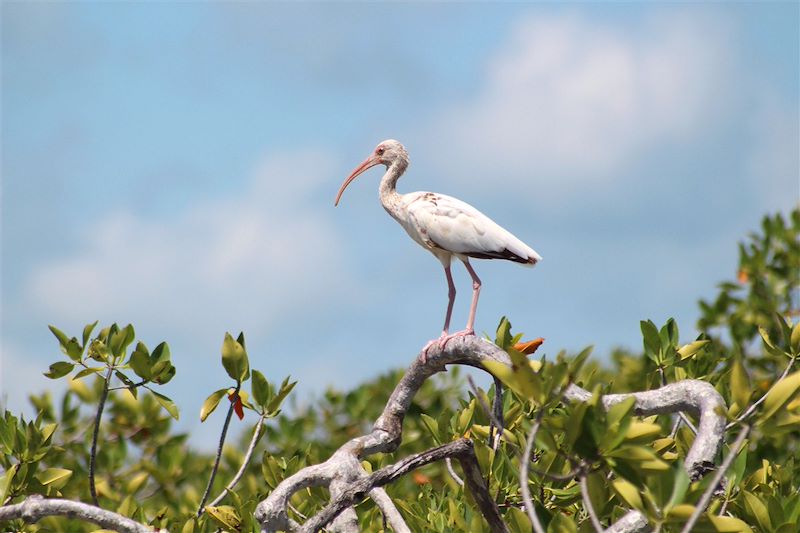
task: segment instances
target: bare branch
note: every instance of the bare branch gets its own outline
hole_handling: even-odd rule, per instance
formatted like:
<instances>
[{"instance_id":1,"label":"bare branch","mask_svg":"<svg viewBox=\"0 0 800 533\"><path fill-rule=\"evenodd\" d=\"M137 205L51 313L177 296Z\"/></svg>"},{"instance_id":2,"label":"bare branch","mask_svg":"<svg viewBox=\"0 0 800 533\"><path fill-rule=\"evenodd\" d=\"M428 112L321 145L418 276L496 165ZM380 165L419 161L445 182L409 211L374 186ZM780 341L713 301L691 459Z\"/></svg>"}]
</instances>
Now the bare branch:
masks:
<instances>
[{"instance_id":1,"label":"bare branch","mask_svg":"<svg viewBox=\"0 0 800 533\"><path fill-rule=\"evenodd\" d=\"M754 413L760 404L764 402L775 386L787 376L798 357L792 357L781 375L764 394L761 398L755 402L746 410L733 421L726 426L726 429L729 429L745 420Z\"/></svg>"},{"instance_id":2,"label":"bare branch","mask_svg":"<svg viewBox=\"0 0 800 533\"><path fill-rule=\"evenodd\" d=\"M221 433L217 452L208 483L202 497L196 513L198 517L204 512L205 504L210 494L222 454L227 432L234 409L234 404L238 396L241 387L241 383L237 381L233 399L230 403Z\"/></svg>"},{"instance_id":3,"label":"bare branch","mask_svg":"<svg viewBox=\"0 0 800 533\"><path fill-rule=\"evenodd\" d=\"M687 379L653 390L633 393L604 395L602 399L604 406L608 408L631 397L635 398L634 413L639 416L648 416L656 414L666 414L682 411L688 412L700 418L696 437L684 461L684 467L694 482L715 467L715 458L721 447L725 432L725 403L721 396L712 385L704 381ZM570 385L564 395L572 401L588 401L591 397L591 393L575 385Z\"/></svg>"},{"instance_id":4,"label":"bare branch","mask_svg":"<svg viewBox=\"0 0 800 533\"><path fill-rule=\"evenodd\" d=\"M444 371L447 364L462 364L485 370L482 364L485 360L499 362L510 366L511 362L507 354L490 342L474 336L455 337L442 348L437 345L431 347L424 362L419 357L414 360L393 391L382 413L369 433L350 440L341 447L325 462L307 467L283 480L256 508L255 517L261 523L263 532L290 530L312 531L313 522L324 512L331 513L325 524L352 504L332 496L331 503L319 514L300 526L287 516L288 503L294 493L313 486L331 486L334 480L342 480L355 488L358 502L377 484L370 485L367 481L372 478L360 471L360 459L376 453L385 453L395 451L402 440L402 426L405 415L415 395L426 379L438 372ZM725 423L725 404L719 393L708 383L696 380L685 380L651 391L607 395L601 398L606 409L630 397L635 398L634 412L640 416L685 411L699 418L698 433L684 461L684 466L692 479L696 480L713 467L724 437ZM649 528L646 518L633 510L606 531L617 533L634 533ZM586 401L591 399L591 392L571 384L563 394L570 401ZM493 529L505 527L497 514L497 524L493 525L491 508L480 507ZM468 487L474 492L467 470L477 470L477 464L465 466L462 461ZM496 508L487 491L487 500ZM391 468L404 464L405 460L398 463Z\"/></svg>"},{"instance_id":5,"label":"bare branch","mask_svg":"<svg viewBox=\"0 0 800 533\"><path fill-rule=\"evenodd\" d=\"M31 495L20 503L0 507L0 521L6 521L21 519L26 523L35 523L46 516L63 516L75 518L96 524L105 529L117 531L121 533L153 533L153 528L116 513L102 509L98 507L84 503L61 499L46 499L39 495Z\"/></svg>"},{"instance_id":6,"label":"bare branch","mask_svg":"<svg viewBox=\"0 0 800 533\"><path fill-rule=\"evenodd\" d=\"M461 478L455 471L453 468L451 458L447 457L445 460L446 467L448 472L451 477L458 485L463 486L465 482Z\"/></svg>"},{"instance_id":7,"label":"bare branch","mask_svg":"<svg viewBox=\"0 0 800 533\"><path fill-rule=\"evenodd\" d=\"M415 395L426 379L439 372L444 371L447 364L463 364L485 370L481 362L488 360L511 364L507 354L488 341L472 336L453 338L444 349L434 346L429 350L425 362L416 358L395 388L381 415L376 421L371 432L350 440L341 447L325 462L307 467L282 481L257 507L255 515L265 531L279 531L292 529L287 513L288 501L295 492L314 486L329 486L334 478L350 475L358 470L359 459L373 454L391 452L397 448L402 440L402 422Z\"/></svg>"},{"instance_id":8,"label":"bare branch","mask_svg":"<svg viewBox=\"0 0 800 533\"><path fill-rule=\"evenodd\" d=\"M476 386L472 377L468 375L467 378L470 388L490 422L489 442L495 452L498 447L503 434L502 407L502 389L499 381L495 377L496 389L495 387L496 394L494 406L494 410L491 410L480 392ZM500 390L500 396L496 393Z\"/></svg>"},{"instance_id":9,"label":"bare branch","mask_svg":"<svg viewBox=\"0 0 800 533\"><path fill-rule=\"evenodd\" d=\"M245 455L242 461L242 465L234 477L217 497L211 503L207 504L212 507L217 505L235 486L240 480L246 470L252 455L258 442L266 415L262 414L259 419Z\"/></svg>"},{"instance_id":10,"label":"bare branch","mask_svg":"<svg viewBox=\"0 0 800 533\"><path fill-rule=\"evenodd\" d=\"M456 457L461 463L465 473L466 482L493 531L508 531L500 518L499 511L491 498L478 468L473 446L471 441L466 439L459 440L407 457L392 465L383 468L366 477L360 477L340 487L340 493L321 511L307 520L298 531L310 533L319 531L345 509L359 502L375 487L381 487L417 468L448 457Z\"/></svg>"},{"instance_id":11,"label":"bare branch","mask_svg":"<svg viewBox=\"0 0 800 533\"><path fill-rule=\"evenodd\" d=\"M529 487L529 464L534 440L540 426L542 410L536 419L529 432L520 462L520 486L525 509L532 524L535 533L544 533L544 529L539 521L534 508Z\"/></svg>"},{"instance_id":12,"label":"bare branch","mask_svg":"<svg viewBox=\"0 0 800 533\"><path fill-rule=\"evenodd\" d=\"M634 510L627 513L603 532L606 533L646 533L652 531L652 530L646 517L641 512Z\"/></svg>"},{"instance_id":13,"label":"bare branch","mask_svg":"<svg viewBox=\"0 0 800 533\"><path fill-rule=\"evenodd\" d=\"M380 509L387 522L395 533L411 533L410 529L383 487L375 487L368 493L371 498Z\"/></svg>"},{"instance_id":14,"label":"bare branch","mask_svg":"<svg viewBox=\"0 0 800 533\"><path fill-rule=\"evenodd\" d=\"M589 494L589 490L586 473L582 472L579 479L580 486L585 510L589 516L592 524L596 532L603 533L604 529L596 513L591 501Z\"/></svg>"},{"instance_id":15,"label":"bare branch","mask_svg":"<svg viewBox=\"0 0 800 533\"><path fill-rule=\"evenodd\" d=\"M488 522L492 532L508 533L507 527L500 516L499 509L489 493L486 483L481 474L476 455L471 441L467 441L469 448L464 454L457 456L464 472L466 486L469 490L481 510L482 513Z\"/></svg>"},{"instance_id":16,"label":"bare branch","mask_svg":"<svg viewBox=\"0 0 800 533\"><path fill-rule=\"evenodd\" d=\"M686 523L680 533L690 533L697 521L708 506L713 495L725 474L741 450L747 437L750 433L751 427L747 425L739 434L735 442L731 447L730 452L723 462L717 470L711 482L703 494L690 518Z\"/></svg>"},{"instance_id":17,"label":"bare branch","mask_svg":"<svg viewBox=\"0 0 800 533\"><path fill-rule=\"evenodd\" d=\"M95 506L99 505L95 482L96 455L100 424L105 404L109 391L110 381L114 370L114 366L109 366L108 371L104 379L103 388L98 404L97 411L95 418L93 430L92 441L90 452L89 469L89 487L92 500Z\"/></svg>"}]
</instances>

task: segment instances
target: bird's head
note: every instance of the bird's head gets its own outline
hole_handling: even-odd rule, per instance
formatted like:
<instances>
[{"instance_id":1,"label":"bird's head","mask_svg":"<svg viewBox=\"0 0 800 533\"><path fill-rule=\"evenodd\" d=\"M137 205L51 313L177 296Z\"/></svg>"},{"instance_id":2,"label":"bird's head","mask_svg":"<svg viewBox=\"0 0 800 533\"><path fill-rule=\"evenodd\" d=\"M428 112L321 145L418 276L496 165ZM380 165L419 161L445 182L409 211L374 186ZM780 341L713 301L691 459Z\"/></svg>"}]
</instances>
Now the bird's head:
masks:
<instances>
[{"instance_id":1,"label":"bird's head","mask_svg":"<svg viewBox=\"0 0 800 533\"><path fill-rule=\"evenodd\" d=\"M353 180L371 167L382 164L389 168L394 165L400 168L401 171L405 169L409 162L408 154L403 145L398 141L391 139L380 142L370 155L357 167L353 171L343 183L339 190L335 202L337 206L344 191Z\"/></svg>"}]
</instances>

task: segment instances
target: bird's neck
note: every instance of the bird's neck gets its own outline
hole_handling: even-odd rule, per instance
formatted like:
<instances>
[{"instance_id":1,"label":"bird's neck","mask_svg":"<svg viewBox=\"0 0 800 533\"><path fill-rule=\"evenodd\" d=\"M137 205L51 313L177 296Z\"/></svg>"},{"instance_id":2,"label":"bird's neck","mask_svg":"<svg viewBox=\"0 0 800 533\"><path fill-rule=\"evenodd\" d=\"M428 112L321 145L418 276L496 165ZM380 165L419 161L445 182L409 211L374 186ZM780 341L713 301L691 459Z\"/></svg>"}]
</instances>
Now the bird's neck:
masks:
<instances>
[{"instance_id":1,"label":"bird's neck","mask_svg":"<svg viewBox=\"0 0 800 533\"><path fill-rule=\"evenodd\" d=\"M396 219L400 205L400 195L396 190L396 183L407 167L408 163L402 160L396 160L389 167L381 180L379 188L379 195L381 203L386 210Z\"/></svg>"}]
</instances>

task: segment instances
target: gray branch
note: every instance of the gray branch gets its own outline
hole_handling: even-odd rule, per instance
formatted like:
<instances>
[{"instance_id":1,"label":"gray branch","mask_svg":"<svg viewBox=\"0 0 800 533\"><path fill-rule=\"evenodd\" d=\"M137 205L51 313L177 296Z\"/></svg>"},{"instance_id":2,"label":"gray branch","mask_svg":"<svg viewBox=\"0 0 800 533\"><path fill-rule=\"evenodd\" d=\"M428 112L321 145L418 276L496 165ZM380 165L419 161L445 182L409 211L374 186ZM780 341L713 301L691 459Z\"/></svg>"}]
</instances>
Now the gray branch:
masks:
<instances>
[{"instance_id":1,"label":"gray branch","mask_svg":"<svg viewBox=\"0 0 800 533\"><path fill-rule=\"evenodd\" d=\"M684 466L692 481L698 480L706 473L714 469L715 459L721 448L724 438L726 420L725 416L726 408L723 398L710 383L698 380L683 380L654 390L634 393L604 395L602 399L604 406L608 408L631 397L635 398L634 413L639 416L647 416L659 414L667 414L684 411L700 418L697 435L684 461ZM588 401L591 397L591 393L575 385L570 385L564 396L573 401Z\"/></svg>"},{"instance_id":2,"label":"gray branch","mask_svg":"<svg viewBox=\"0 0 800 533\"><path fill-rule=\"evenodd\" d=\"M411 533L410 529L383 487L375 487L369 493L370 497L381 510L386 520L394 533Z\"/></svg>"},{"instance_id":3,"label":"gray branch","mask_svg":"<svg viewBox=\"0 0 800 533\"><path fill-rule=\"evenodd\" d=\"M507 354L492 343L474 336L453 338L443 349L432 346L424 363L417 357L395 388L384 409L369 433L350 440L342 446L325 462L307 467L282 481L256 508L255 516L262 526L262 532L283 531L314 531L313 527L323 527L356 501L361 501L372 488L380 485L373 476L387 469L397 468L418 456L413 456L368 476L360 472L360 460L373 454L395 452L402 440L402 423L413 398L426 379L443 370L447 364L462 364L484 370L483 361L496 361L510 366L511 362ZM725 430L725 404L719 393L708 383L696 380L684 380L652 391L606 395L601 399L607 408L630 397L635 398L635 413L640 416L687 412L699 418L698 433L683 464L693 481L714 468L714 460L721 447ZM335 479L350 485L345 492L333 497L328 506L316 516L299 525L288 517L287 510L292 494L310 487L321 486L331 487ZM633 510L605 531L612 533L633 533L649 529L646 518L637 512ZM504 531L505 527L498 514L494 516L491 506L496 507L490 497L485 503L475 496L493 530ZM571 384L563 395L570 401L586 401L591 398L591 392ZM476 463L466 465L462 462L467 485L476 495L471 483L481 476ZM347 493L356 496L351 502Z\"/></svg>"},{"instance_id":4,"label":"gray branch","mask_svg":"<svg viewBox=\"0 0 800 533\"><path fill-rule=\"evenodd\" d=\"M640 512L632 509L616 522L604 531L604 533L646 533L652 531L652 530L646 517Z\"/></svg>"},{"instance_id":5,"label":"gray branch","mask_svg":"<svg viewBox=\"0 0 800 533\"><path fill-rule=\"evenodd\" d=\"M503 523L496 505L492 499L479 470L472 442L468 438L455 441L408 457L392 465L383 468L365 477L360 477L349 482L341 480L334 480L331 485L332 501L321 511L307 520L299 531L306 533L318 532L343 511L360 502L374 487L381 487L417 468L450 457L458 458L465 475L465 482L490 525L493 531L502 532L508 531ZM333 483L338 483L336 492Z\"/></svg>"},{"instance_id":6,"label":"gray branch","mask_svg":"<svg viewBox=\"0 0 800 533\"><path fill-rule=\"evenodd\" d=\"M210 507L214 507L222 501L227 494L232 491L235 486L240 480L246 470L259 439L262 434L263 423L267 415L262 413L255 427L255 429L244 458L243 458L241 467L237 472L234 477L217 497L212 502L207 505Z\"/></svg>"},{"instance_id":7,"label":"gray branch","mask_svg":"<svg viewBox=\"0 0 800 533\"><path fill-rule=\"evenodd\" d=\"M481 362L488 360L511 364L507 354L488 341L475 337L457 337L448 342L444 350L436 346L431 348L424 363L417 357L396 387L370 433L350 440L341 447L325 462L307 467L284 480L257 506L255 516L265 532L297 529L287 515L288 503L293 494L306 488L318 486L330 486L333 480L355 475L356 479L363 478L358 472L360 459L378 453L388 453L396 450L402 440L402 424L406 413L415 395L426 379L439 372L444 371L447 364L463 364L485 370Z\"/></svg>"},{"instance_id":8,"label":"gray branch","mask_svg":"<svg viewBox=\"0 0 800 533\"><path fill-rule=\"evenodd\" d=\"M89 504L61 499L47 499L39 495L31 495L20 503L0 507L0 521L5 521L21 519L26 523L35 523L46 516L64 516L94 523L105 529L126 533L154 533L153 528L121 515Z\"/></svg>"}]
</instances>

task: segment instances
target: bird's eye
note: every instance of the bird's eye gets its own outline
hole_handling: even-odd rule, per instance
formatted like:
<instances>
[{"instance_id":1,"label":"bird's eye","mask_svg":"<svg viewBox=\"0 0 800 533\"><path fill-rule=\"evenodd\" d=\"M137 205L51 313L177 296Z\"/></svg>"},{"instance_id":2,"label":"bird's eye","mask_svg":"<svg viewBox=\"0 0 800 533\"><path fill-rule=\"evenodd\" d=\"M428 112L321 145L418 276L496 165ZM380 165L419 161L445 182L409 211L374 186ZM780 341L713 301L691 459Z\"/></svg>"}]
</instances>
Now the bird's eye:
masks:
<instances>
[{"instance_id":1,"label":"bird's eye","mask_svg":"<svg viewBox=\"0 0 800 533\"><path fill-rule=\"evenodd\" d=\"M380 147L376 149L377 156L378 155L383 155L385 150L383 147Z\"/></svg>"}]
</instances>

